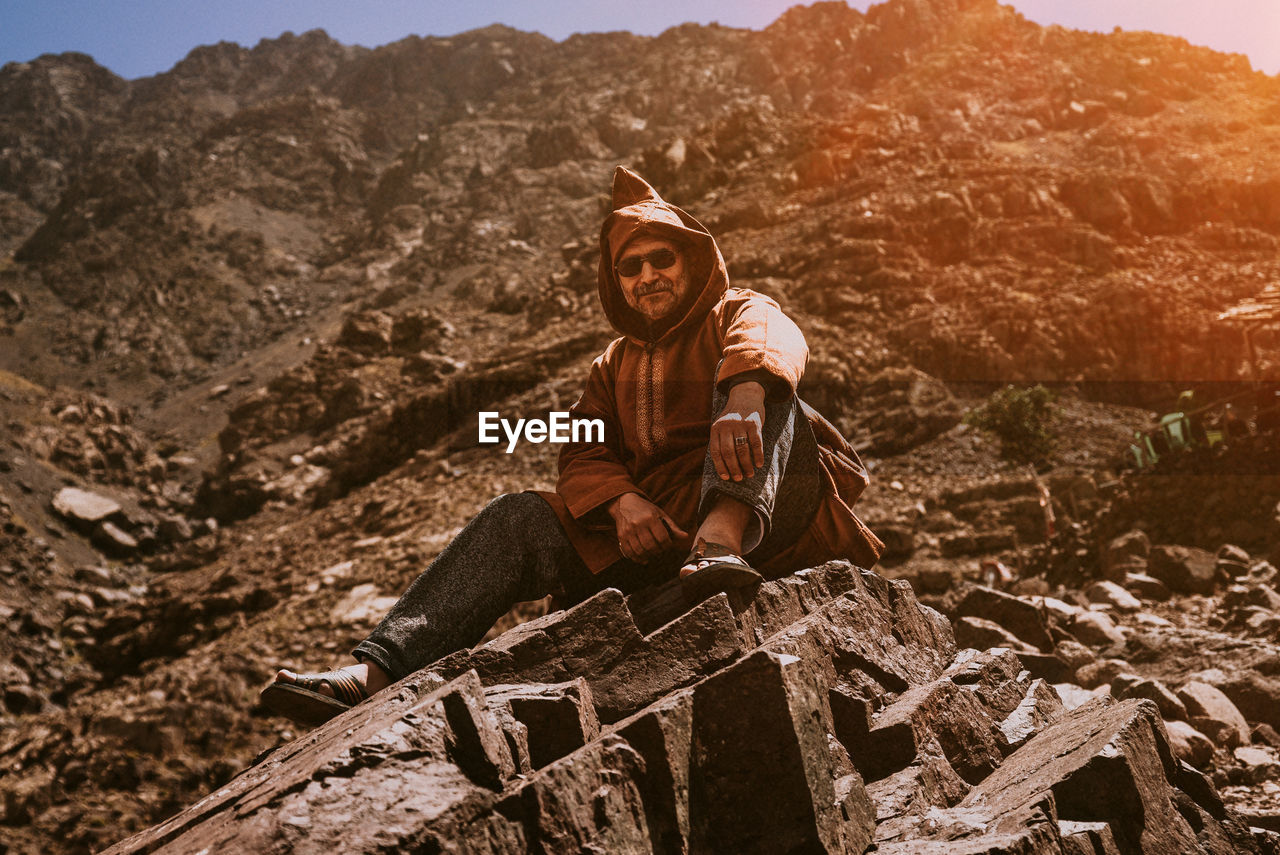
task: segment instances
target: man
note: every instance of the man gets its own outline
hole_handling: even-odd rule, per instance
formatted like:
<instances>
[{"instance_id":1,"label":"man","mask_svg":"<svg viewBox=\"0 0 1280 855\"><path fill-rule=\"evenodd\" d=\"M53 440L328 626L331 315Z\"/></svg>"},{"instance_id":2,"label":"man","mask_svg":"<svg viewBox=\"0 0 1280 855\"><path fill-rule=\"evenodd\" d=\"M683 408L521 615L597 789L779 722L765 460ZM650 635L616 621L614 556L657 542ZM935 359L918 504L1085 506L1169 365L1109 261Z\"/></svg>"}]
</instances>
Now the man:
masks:
<instances>
[{"instance_id":1,"label":"man","mask_svg":"<svg viewBox=\"0 0 1280 855\"><path fill-rule=\"evenodd\" d=\"M574 601L611 586L628 592L678 575L692 597L777 577L839 557L869 568L884 547L849 509L868 481L856 454L829 424L795 397L808 354L802 333L772 300L749 290L729 288L726 266L712 235L695 219L664 200L637 175L619 166L613 180L613 211L602 226L598 287L604 313L620 335L593 364L585 390L570 415L604 422L604 442L567 443L561 451L556 492L504 495L490 503L413 583L372 634L353 651L359 664L320 674L299 675L286 670L262 693L265 705L309 724L322 721L443 656L477 642L510 605L554 592Z\"/></svg>"}]
</instances>

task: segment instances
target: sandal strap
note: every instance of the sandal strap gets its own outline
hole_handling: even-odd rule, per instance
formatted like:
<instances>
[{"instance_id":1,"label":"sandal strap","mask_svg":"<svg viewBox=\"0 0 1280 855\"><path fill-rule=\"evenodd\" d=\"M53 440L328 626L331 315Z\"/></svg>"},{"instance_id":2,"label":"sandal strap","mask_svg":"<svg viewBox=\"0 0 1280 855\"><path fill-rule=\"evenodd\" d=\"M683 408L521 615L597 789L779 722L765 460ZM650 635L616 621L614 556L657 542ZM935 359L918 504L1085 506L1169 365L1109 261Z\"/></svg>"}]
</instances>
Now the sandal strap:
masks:
<instances>
[{"instance_id":1,"label":"sandal strap","mask_svg":"<svg viewBox=\"0 0 1280 855\"><path fill-rule=\"evenodd\" d=\"M741 557L734 554L726 554L721 556L709 556L695 559L687 562L684 566L695 565L695 572L713 564L734 564L750 569L750 565Z\"/></svg>"},{"instance_id":2,"label":"sandal strap","mask_svg":"<svg viewBox=\"0 0 1280 855\"><path fill-rule=\"evenodd\" d=\"M348 705L353 706L368 698L368 694L364 687L355 679L351 673L343 669L310 674L298 674L295 685L311 691L317 691L326 683L330 686L336 699Z\"/></svg>"},{"instance_id":3,"label":"sandal strap","mask_svg":"<svg viewBox=\"0 0 1280 855\"><path fill-rule=\"evenodd\" d=\"M726 558L731 560L735 559L746 563L736 551L724 545L699 538L693 549L685 560L686 565L695 561Z\"/></svg>"},{"instance_id":4,"label":"sandal strap","mask_svg":"<svg viewBox=\"0 0 1280 855\"><path fill-rule=\"evenodd\" d=\"M740 565L745 568L752 569L746 560L729 547L714 542L710 542L700 538L689 555L685 560L682 567L695 566L695 573L705 566L730 563Z\"/></svg>"}]
</instances>

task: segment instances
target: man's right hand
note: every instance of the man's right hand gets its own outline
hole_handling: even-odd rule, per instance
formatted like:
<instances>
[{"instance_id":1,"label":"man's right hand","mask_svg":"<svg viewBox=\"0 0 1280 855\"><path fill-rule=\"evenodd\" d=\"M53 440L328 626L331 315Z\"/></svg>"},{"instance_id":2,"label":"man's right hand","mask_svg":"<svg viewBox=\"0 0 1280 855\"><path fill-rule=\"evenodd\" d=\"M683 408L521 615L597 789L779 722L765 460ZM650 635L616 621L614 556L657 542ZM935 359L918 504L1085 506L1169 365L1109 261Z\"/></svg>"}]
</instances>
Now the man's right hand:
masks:
<instances>
[{"instance_id":1,"label":"man's right hand","mask_svg":"<svg viewBox=\"0 0 1280 855\"><path fill-rule=\"evenodd\" d=\"M671 518L656 505L637 493L626 493L611 501L607 509L615 522L620 550L625 558L642 563L647 562L682 542L687 542L690 536L678 527Z\"/></svg>"}]
</instances>

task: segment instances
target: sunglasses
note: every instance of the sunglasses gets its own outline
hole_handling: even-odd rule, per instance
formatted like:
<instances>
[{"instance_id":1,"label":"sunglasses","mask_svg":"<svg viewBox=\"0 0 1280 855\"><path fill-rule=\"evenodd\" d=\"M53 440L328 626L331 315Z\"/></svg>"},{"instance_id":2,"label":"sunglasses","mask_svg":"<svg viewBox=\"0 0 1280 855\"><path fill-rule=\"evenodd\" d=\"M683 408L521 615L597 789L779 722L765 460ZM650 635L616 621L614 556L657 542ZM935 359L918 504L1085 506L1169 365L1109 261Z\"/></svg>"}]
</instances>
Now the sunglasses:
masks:
<instances>
[{"instance_id":1,"label":"sunglasses","mask_svg":"<svg viewBox=\"0 0 1280 855\"><path fill-rule=\"evenodd\" d=\"M664 248L655 250L643 255L626 257L619 261L615 268L616 273L621 277L631 278L637 276L642 272L644 263L648 262L655 270L664 270L673 266L677 260L677 256L675 252L669 249Z\"/></svg>"}]
</instances>

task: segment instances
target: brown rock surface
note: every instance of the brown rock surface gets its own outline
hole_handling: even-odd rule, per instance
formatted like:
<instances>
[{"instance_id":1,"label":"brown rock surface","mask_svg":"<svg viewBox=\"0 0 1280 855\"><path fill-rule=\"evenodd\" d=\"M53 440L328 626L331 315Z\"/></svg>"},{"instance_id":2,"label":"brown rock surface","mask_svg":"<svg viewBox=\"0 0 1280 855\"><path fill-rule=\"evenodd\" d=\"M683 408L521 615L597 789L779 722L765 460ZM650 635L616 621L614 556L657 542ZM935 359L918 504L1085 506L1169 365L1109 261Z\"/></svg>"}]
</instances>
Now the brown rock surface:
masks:
<instances>
[{"instance_id":1,"label":"brown rock surface","mask_svg":"<svg viewBox=\"0 0 1280 855\"><path fill-rule=\"evenodd\" d=\"M1201 726L1203 730L1225 748L1247 745L1251 740L1248 724L1235 706L1220 690L1211 685L1192 681L1178 689L1177 695L1185 707L1189 721L1206 720Z\"/></svg>"},{"instance_id":2,"label":"brown rock surface","mask_svg":"<svg viewBox=\"0 0 1280 855\"><path fill-rule=\"evenodd\" d=\"M1165 721L1171 748L1177 758L1199 768L1207 767L1212 759L1214 751L1214 743L1203 733L1184 721Z\"/></svg>"},{"instance_id":3,"label":"brown rock surface","mask_svg":"<svg viewBox=\"0 0 1280 855\"><path fill-rule=\"evenodd\" d=\"M974 586L966 592L956 608L956 614L961 617L972 616L990 620L1000 625L1024 642L1042 651L1050 651L1054 645L1043 611L1031 603L1008 594L979 586Z\"/></svg>"},{"instance_id":4,"label":"brown rock surface","mask_svg":"<svg viewBox=\"0 0 1280 855\"><path fill-rule=\"evenodd\" d=\"M93 525L120 513L122 507L116 502L106 497L87 491L69 487L61 490L54 496L52 503L54 510L68 519L78 523Z\"/></svg>"},{"instance_id":5,"label":"brown rock surface","mask_svg":"<svg viewBox=\"0 0 1280 855\"><path fill-rule=\"evenodd\" d=\"M1011 650L957 652L947 647L946 623L911 598L910 589L887 585L873 574L836 563L766 585L735 614L721 594L642 636L625 600L613 590L516 628L471 652L439 662L260 760L253 768L177 817L118 845L110 852L195 851L210 844L257 851L374 850L388 845L462 847L470 851L605 849L609 851L777 851L780 846L860 853L875 839L880 851L933 851L944 838L961 847L1032 847L1023 851L1056 851L1064 837L1114 838L1120 851L1175 851L1197 839L1189 815L1204 840L1229 842L1238 831L1209 788L1185 791L1156 708L1148 702L1092 702L1068 714L1044 681L1029 681ZM740 652L742 633L769 627L768 641L750 652L723 661L713 645L684 653L683 677L627 693L609 687L618 673L635 674L627 662L678 662L654 653L708 608L723 610ZM512 719L523 724L536 771L518 776L522 752L511 753ZM589 650L572 644L586 632L605 639L612 630L617 641ZM912 648L928 640L938 666L924 665ZM524 681L571 673L577 677L556 687ZM633 713L600 733L594 718L615 719L630 706ZM473 667L442 686L440 678L465 664ZM661 597L633 601L641 610L662 605ZM374 803L383 804L376 824L363 820ZM860 697L868 704L860 715L850 715Z\"/></svg>"},{"instance_id":6,"label":"brown rock surface","mask_svg":"<svg viewBox=\"0 0 1280 855\"><path fill-rule=\"evenodd\" d=\"M812 354L801 392L867 452L875 478L859 507L899 536L883 578L818 569L764 590L753 604L722 597L690 610L680 598L600 602L448 662L455 678L473 667L486 685L585 686L606 735L595 738L580 692L540 699L557 758L534 771L530 728L497 700L488 709L525 784L507 783L475 830L510 848L680 851L712 815L689 808L694 691L755 651L804 662L806 676L765 668L751 678L784 700L755 712L773 728L799 709L833 733L858 734L920 686L952 683L918 711L907 766L865 786L883 839L908 852L984 847L959 819L952 842L929 830L929 812L954 810L1044 733L1051 703L1033 678L1100 685L1123 671L1176 687L1210 666L1252 730L1276 721L1276 570L1280 460L1257 415L1241 330L1214 317L1280 277L1280 175L1265 156L1280 140L1280 85L1243 60L1148 32L1085 33L1039 26L990 0L890 0L863 13L838 3L793 9L763 32L687 25L655 37L587 33L560 42L499 26L442 39L410 37L374 50L342 45L320 32L200 48L164 75L129 82L75 53L0 68L0 769L0 829L12 853L95 852L253 774L252 759L299 737L287 724L254 713L253 696L277 666L331 667L478 507L497 493L554 486L555 449L545 444L508 454L475 445L475 413L562 411L580 392L584 369L610 338L593 295L599 197L615 164L633 165L716 232L735 283L774 296L805 330ZM1146 612L1111 611L1125 642L1092 666L1066 632L1085 588L1148 567L1143 544L1203 550L1236 591L1127 576ZM991 438L958 420L999 386L1040 382L1058 390L1057 445L1034 473L1005 464ZM1232 396L1256 434L1133 471L1129 444L1187 388L1204 403ZM1213 792L1265 819L1275 799L1232 755L1218 751L1201 778L1179 768L1172 798L1206 850L1246 850ZM793 780L826 769L847 819L811 791L787 793L785 814L807 840L860 839L855 759L837 738L828 759L774 746ZM984 614L1038 649L1010 672L1006 658L957 654L948 623L961 585L982 579L984 561L1023 616ZM1133 835L1109 820L1060 814L989 836L993 846L1119 852ZM112 496L137 550L112 557L50 507L64 486ZM994 760L986 741L953 721L952 707L995 724L1015 750L974 786ZM1274 380L1275 332L1256 330L1262 380ZM328 779L327 799L378 770L364 768ZM488 789L476 768L447 775L468 793ZM548 609L524 604L493 633ZM795 746L822 728L794 726Z\"/></svg>"},{"instance_id":7,"label":"brown rock surface","mask_svg":"<svg viewBox=\"0 0 1280 855\"><path fill-rule=\"evenodd\" d=\"M1148 559L1148 570L1151 575L1163 582L1172 590L1182 593L1211 594L1214 590L1217 578L1217 570L1213 556L1204 550L1187 547L1161 545L1153 547Z\"/></svg>"}]
</instances>

